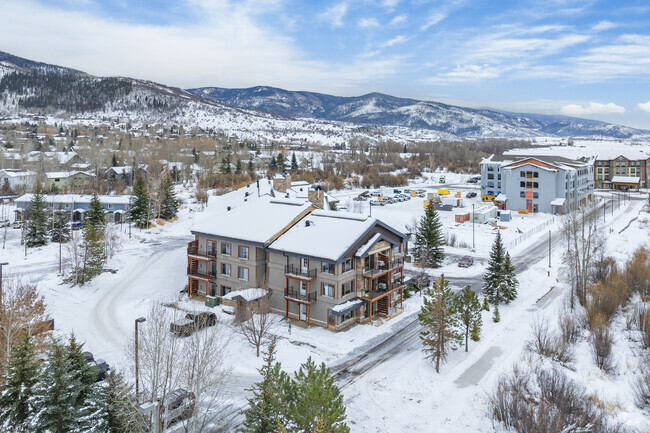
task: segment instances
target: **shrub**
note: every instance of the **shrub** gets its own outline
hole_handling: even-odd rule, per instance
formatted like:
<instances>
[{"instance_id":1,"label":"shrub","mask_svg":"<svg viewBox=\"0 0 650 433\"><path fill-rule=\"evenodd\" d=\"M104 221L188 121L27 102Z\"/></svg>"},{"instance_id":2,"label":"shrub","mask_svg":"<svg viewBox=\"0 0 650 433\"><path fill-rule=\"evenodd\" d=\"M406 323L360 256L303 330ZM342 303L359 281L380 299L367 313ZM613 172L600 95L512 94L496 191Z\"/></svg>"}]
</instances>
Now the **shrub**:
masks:
<instances>
[{"instance_id":1,"label":"shrub","mask_svg":"<svg viewBox=\"0 0 650 433\"><path fill-rule=\"evenodd\" d=\"M602 326L592 330L591 342L592 348L592 353L594 361L599 368L608 373L614 370L614 361L612 355L613 340L610 332L608 326Z\"/></svg>"},{"instance_id":2,"label":"shrub","mask_svg":"<svg viewBox=\"0 0 650 433\"><path fill-rule=\"evenodd\" d=\"M633 389L636 403L639 408L650 412L650 363L648 363L641 368L641 373L637 379L633 384Z\"/></svg>"},{"instance_id":3,"label":"shrub","mask_svg":"<svg viewBox=\"0 0 650 433\"><path fill-rule=\"evenodd\" d=\"M562 340L565 345L575 344L577 341L580 334L580 328L578 320L574 316L569 313L566 313L559 317L559 324L561 335Z\"/></svg>"},{"instance_id":4,"label":"shrub","mask_svg":"<svg viewBox=\"0 0 650 433\"><path fill-rule=\"evenodd\" d=\"M533 340L528 343L527 348L532 351L561 363L567 363L572 361L572 354L567 345L560 336L556 335L549 331L547 321L536 320L532 325Z\"/></svg>"}]
</instances>

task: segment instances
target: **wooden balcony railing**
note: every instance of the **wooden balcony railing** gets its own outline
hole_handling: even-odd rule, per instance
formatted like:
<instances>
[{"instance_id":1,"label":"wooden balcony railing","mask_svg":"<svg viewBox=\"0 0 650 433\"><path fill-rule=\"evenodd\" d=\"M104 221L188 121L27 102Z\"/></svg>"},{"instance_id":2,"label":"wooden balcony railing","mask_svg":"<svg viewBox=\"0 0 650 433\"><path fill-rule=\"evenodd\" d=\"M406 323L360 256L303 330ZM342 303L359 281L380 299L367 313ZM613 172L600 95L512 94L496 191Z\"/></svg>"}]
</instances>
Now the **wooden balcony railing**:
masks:
<instances>
[{"instance_id":1,"label":"wooden balcony railing","mask_svg":"<svg viewBox=\"0 0 650 433\"><path fill-rule=\"evenodd\" d=\"M315 292L303 294L298 290L292 286L285 288L285 297L301 301L308 303L314 303L317 299L317 293Z\"/></svg>"},{"instance_id":2,"label":"wooden balcony railing","mask_svg":"<svg viewBox=\"0 0 650 433\"><path fill-rule=\"evenodd\" d=\"M310 279L315 279L317 275L317 269L305 270L300 267L293 265L285 265L285 275L294 275L305 278Z\"/></svg>"}]
</instances>

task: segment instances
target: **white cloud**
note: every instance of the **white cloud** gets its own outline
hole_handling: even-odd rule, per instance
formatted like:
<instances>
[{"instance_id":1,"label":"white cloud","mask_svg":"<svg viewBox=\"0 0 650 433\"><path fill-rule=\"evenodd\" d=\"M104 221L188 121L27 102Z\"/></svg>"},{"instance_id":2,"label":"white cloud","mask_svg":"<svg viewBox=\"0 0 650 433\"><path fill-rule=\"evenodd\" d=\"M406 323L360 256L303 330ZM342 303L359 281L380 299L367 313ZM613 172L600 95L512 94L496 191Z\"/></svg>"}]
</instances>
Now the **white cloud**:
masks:
<instances>
[{"instance_id":1,"label":"white cloud","mask_svg":"<svg viewBox=\"0 0 650 433\"><path fill-rule=\"evenodd\" d=\"M433 26L437 24L441 21L447 16L441 13L437 12L432 14L421 28L422 32Z\"/></svg>"},{"instance_id":2,"label":"white cloud","mask_svg":"<svg viewBox=\"0 0 650 433\"><path fill-rule=\"evenodd\" d=\"M400 0L383 0L381 3L382 6L390 10L392 10L402 1Z\"/></svg>"},{"instance_id":3,"label":"white cloud","mask_svg":"<svg viewBox=\"0 0 650 433\"><path fill-rule=\"evenodd\" d=\"M593 26L592 29L595 31L602 31L611 29L616 27L616 24L606 20L602 20Z\"/></svg>"},{"instance_id":4,"label":"white cloud","mask_svg":"<svg viewBox=\"0 0 650 433\"><path fill-rule=\"evenodd\" d=\"M376 18L363 18L358 21L358 27L364 29L368 28L377 27L379 26L379 23Z\"/></svg>"},{"instance_id":5,"label":"white cloud","mask_svg":"<svg viewBox=\"0 0 650 433\"><path fill-rule=\"evenodd\" d=\"M329 23L333 27L339 27L343 26L343 19L346 14L348 10L348 4L344 2L335 5L327 9L327 10L320 14L320 19Z\"/></svg>"},{"instance_id":6,"label":"white cloud","mask_svg":"<svg viewBox=\"0 0 650 433\"><path fill-rule=\"evenodd\" d=\"M396 16L390 21L389 25L397 25L406 22L407 18L407 15L405 14L401 14Z\"/></svg>"},{"instance_id":7,"label":"white cloud","mask_svg":"<svg viewBox=\"0 0 650 433\"><path fill-rule=\"evenodd\" d=\"M451 71L438 74L438 75L427 80L431 84L439 84L465 82L478 81L486 79L497 78L501 75L501 71L496 67L485 64L483 65L460 65L456 67Z\"/></svg>"},{"instance_id":8,"label":"white cloud","mask_svg":"<svg viewBox=\"0 0 650 433\"><path fill-rule=\"evenodd\" d=\"M576 116L594 114L625 113L625 108L610 102L606 104L591 102L589 105L583 106L576 104L569 104L562 107L560 111L563 114L571 116Z\"/></svg>"},{"instance_id":9,"label":"white cloud","mask_svg":"<svg viewBox=\"0 0 650 433\"><path fill-rule=\"evenodd\" d=\"M649 102L643 103L638 103L637 106L642 110L650 113L650 100Z\"/></svg>"},{"instance_id":10,"label":"white cloud","mask_svg":"<svg viewBox=\"0 0 650 433\"><path fill-rule=\"evenodd\" d=\"M381 44L380 45L381 48L386 48L391 47L398 44L403 43L409 40L409 38L404 35L399 35Z\"/></svg>"}]
</instances>

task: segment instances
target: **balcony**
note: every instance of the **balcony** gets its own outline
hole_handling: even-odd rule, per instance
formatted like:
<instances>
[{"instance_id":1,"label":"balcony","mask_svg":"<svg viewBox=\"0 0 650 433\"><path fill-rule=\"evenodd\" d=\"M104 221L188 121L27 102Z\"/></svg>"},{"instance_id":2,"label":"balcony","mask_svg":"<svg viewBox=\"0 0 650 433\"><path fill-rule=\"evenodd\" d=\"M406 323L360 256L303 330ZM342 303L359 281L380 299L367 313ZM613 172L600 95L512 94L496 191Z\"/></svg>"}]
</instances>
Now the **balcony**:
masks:
<instances>
[{"instance_id":1,"label":"balcony","mask_svg":"<svg viewBox=\"0 0 650 433\"><path fill-rule=\"evenodd\" d=\"M188 267L187 270L187 275L199 277L204 278L215 278L215 276L210 274L208 270L196 269L195 269Z\"/></svg>"},{"instance_id":2,"label":"balcony","mask_svg":"<svg viewBox=\"0 0 650 433\"><path fill-rule=\"evenodd\" d=\"M358 297L363 299L372 300L378 298L403 286L403 281L396 281L391 283L381 283L373 284L373 290L369 291L358 291L357 294Z\"/></svg>"},{"instance_id":3,"label":"balcony","mask_svg":"<svg viewBox=\"0 0 650 433\"><path fill-rule=\"evenodd\" d=\"M198 254L198 241L195 240L195 241L188 242L187 253L190 254Z\"/></svg>"},{"instance_id":4,"label":"balcony","mask_svg":"<svg viewBox=\"0 0 650 433\"><path fill-rule=\"evenodd\" d=\"M285 276L294 276L298 277L302 279L312 280L316 278L317 274L317 269L307 270L301 269L300 267L293 265L285 265Z\"/></svg>"},{"instance_id":5,"label":"balcony","mask_svg":"<svg viewBox=\"0 0 650 433\"><path fill-rule=\"evenodd\" d=\"M375 278L386 273L396 269L403 265L404 261L403 257L398 257L387 261L377 260L373 268L364 268L362 275L369 278Z\"/></svg>"},{"instance_id":6,"label":"balcony","mask_svg":"<svg viewBox=\"0 0 650 433\"><path fill-rule=\"evenodd\" d=\"M317 292L308 293L304 295L298 290L292 286L289 287L285 289L285 298L288 298L306 303L314 303L317 299Z\"/></svg>"}]
</instances>

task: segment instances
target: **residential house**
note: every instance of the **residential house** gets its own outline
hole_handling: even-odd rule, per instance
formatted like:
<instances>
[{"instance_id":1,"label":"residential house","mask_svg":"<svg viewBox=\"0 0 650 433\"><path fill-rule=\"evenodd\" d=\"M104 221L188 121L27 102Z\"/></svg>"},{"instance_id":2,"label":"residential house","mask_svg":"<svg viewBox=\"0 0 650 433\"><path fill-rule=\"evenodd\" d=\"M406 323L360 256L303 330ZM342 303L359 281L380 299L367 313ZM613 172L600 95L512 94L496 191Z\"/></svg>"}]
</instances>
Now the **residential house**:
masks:
<instances>
[{"instance_id":1,"label":"residential house","mask_svg":"<svg viewBox=\"0 0 650 433\"><path fill-rule=\"evenodd\" d=\"M59 210L70 212L70 217L71 221L83 221L85 218L85 214L90 208L90 203L92 195L66 194L44 195L44 198L50 211L55 211ZM104 209L107 222L124 223L127 210L132 196L128 195L111 196L107 195L99 195L98 198ZM23 220L28 217L29 204L33 198L34 194L25 194L15 200L16 208L15 220Z\"/></svg>"},{"instance_id":2,"label":"residential house","mask_svg":"<svg viewBox=\"0 0 650 433\"><path fill-rule=\"evenodd\" d=\"M89 185L91 181L95 176L91 172L75 171L68 171L64 172L45 172L46 181L43 187L48 188L56 187L62 191L73 189L83 188Z\"/></svg>"},{"instance_id":3,"label":"residential house","mask_svg":"<svg viewBox=\"0 0 650 433\"><path fill-rule=\"evenodd\" d=\"M36 180L36 173L28 170L10 169L0 170L0 189L7 183L13 191L24 190L29 190L34 187Z\"/></svg>"}]
</instances>

